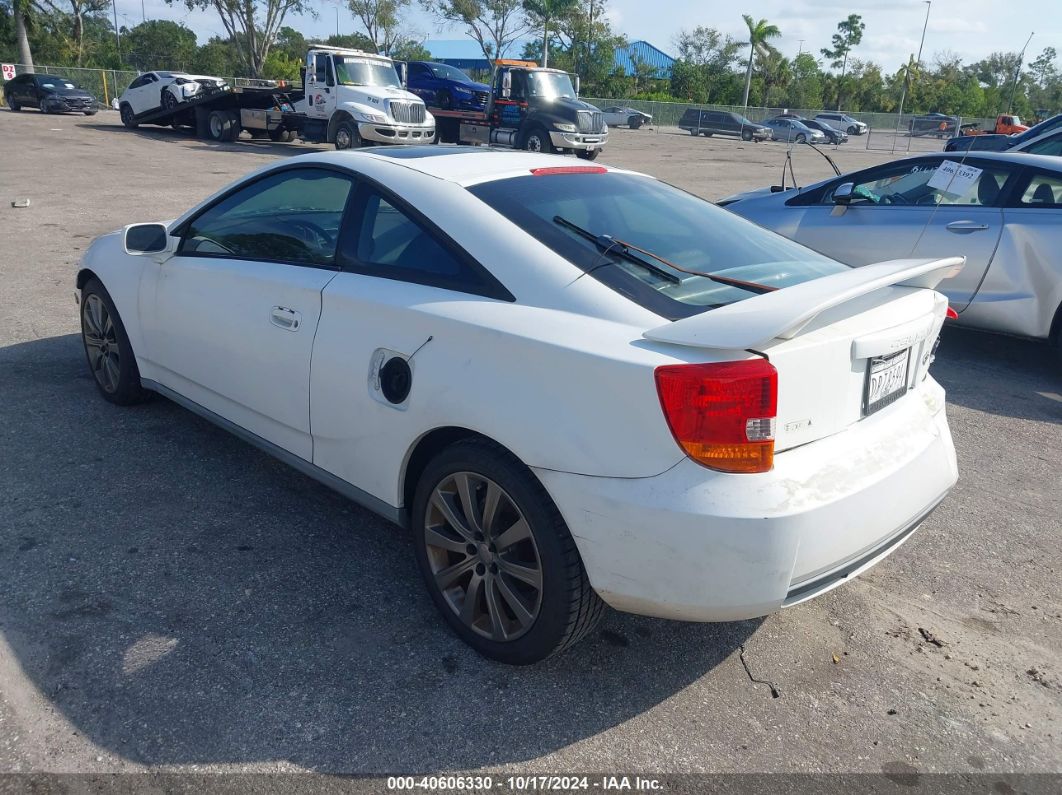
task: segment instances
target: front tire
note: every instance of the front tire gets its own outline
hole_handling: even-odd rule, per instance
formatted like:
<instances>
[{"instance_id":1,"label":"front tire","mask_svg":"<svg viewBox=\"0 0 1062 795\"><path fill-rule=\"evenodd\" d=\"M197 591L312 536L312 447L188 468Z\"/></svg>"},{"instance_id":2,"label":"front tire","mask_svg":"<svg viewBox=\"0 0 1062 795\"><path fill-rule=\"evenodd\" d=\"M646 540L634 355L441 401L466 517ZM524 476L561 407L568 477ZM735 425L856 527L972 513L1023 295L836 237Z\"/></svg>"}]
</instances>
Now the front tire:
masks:
<instances>
[{"instance_id":1,"label":"front tire","mask_svg":"<svg viewBox=\"0 0 1062 795\"><path fill-rule=\"evenodd\" d=\"M553 149L552 142L548 133L541 127L533 127L526 135L524 139L522 148L527 151L546 153L552 153Z\"/></svg>"},{"instance_id":2,"label":"front tire","mask_svg":"<svg viewBox=\"0 0 1062 795\"><path fill-rule=\"evenodd\" d=\"M143 389L137 364L124 326L110 296L97 278L91 278L82 289L81 300L81 319L82 339L88 364L99 391L105 400L118 405L133 405L146 399L150 393Z\"/></svg>"},{"instance_id":3,"label":"front tire","mask_svg":"<svg viewBox=\"0 0 1062 795\"><path fill-rule=\"evenodd\" d=\"M795 137L795 143L800 144L804 144L807 140L805 135L800 134Z\"/></svg>"},{"instance_id":4,"label":"front tire","mask_svg":"<svg viewBox=\"0 0 1062 795\"><path fill-rule=\"evenodd\" d=\"M179 103L177 99L172 92L168 90L164 90L162 96L161 105L163 109L170 111L176 108Z\"/></svg>"},{"instance_id":5,"label":"front tire","mask_svg":"<svg viewBox=\"0 0 1062 795\"><path fill-rule=\"evenodd\" d=\"M359 132L353 122L349 120L345 120L340 122L336 129L334 144L336 150L344 150L357 148L361 146L361 140Z\"/></svg>"},{"instance_id":6,"label":"front tire","mask_svg":"<svg viewBox=\"0 0 1062 795\"><path fill-rule=\"evenodd\" d=\"M590 161L595 161L602 150L600 149L594 149L590 150L578 150L576 154L578 158Z\"/></svg>"},{"instance_id":7,"label":"front tire","mask_svg":"<svg viewBox=\"0 0 1062 795\"><path fill-rule=\"evenodd\" d=\"M438 107L443 110L451 110L454 104L452 94L446 90L441 90L437 93L436 100Z\"/></svg>"},{"instance_id":8,"label":"front tire","mask_svg":"<svg viewBox=\"0 0 1062 795\"><path fill-rule=\"evenodd\" d=\"M639 129L642 125L644 120L640 118L635 118L629 122L629 126L631 130L635 130Z\"/></svg>"},{"instance_id":9,"label":"front tire","mask_svg":"<svg viewBox=\"0 0 1062 795\"><path fill-rule=\"evenodd\" d=\"M742 130L741 135L741 139L747 142L753 140L753 135L751 130Z\"/></svg>"},{"instance_id":10,"label":"front tire","mask_svg":"<svg viewBox=\"0 0 1062 795\"><path fill-rule=\"evenodd\" d=\"M527 467L510 454L485 440L466 440L448 447L429 464L418 482L411 515L416 559L433 602L456 634L483 656L512 665L532 664L571 647L593 629L603 613L604 604L591 587L571 534L551 498Z\"/></svg>"}]
</instances>

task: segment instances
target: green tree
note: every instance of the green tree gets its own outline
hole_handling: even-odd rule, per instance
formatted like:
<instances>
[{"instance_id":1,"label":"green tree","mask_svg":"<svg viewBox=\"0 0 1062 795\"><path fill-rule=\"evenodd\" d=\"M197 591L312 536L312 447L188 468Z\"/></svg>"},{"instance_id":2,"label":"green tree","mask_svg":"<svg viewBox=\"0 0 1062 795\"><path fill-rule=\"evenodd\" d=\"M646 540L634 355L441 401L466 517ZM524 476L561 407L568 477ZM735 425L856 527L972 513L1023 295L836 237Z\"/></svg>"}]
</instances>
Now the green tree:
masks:
<instances>
[{"instance_id":1,"label":"green tree","mask_svg":"<svg viewBox=\"0 0 1062 795\"><path fill-rule=\"evenodd\" d=\"M316 16L315 6L308 0L182 0L189 10L215 10L240 58L251 77L260 77L271 48L287 14L306 14ZM166 0L167 4L173 4L179 0Z\"/></svg>"},{"instance_id":2,"label":"green tree","mask_svg":"<svg viewBox=\"0 0 1062 795\"><path fill-rule=\"evenodd\" d=\"M781 36L780 29L775 25L769 24L765 18L755 22L749 14L743 14L742 17L746 24L749 32L749 41L750 48L743 99L743 105L747 109L749 97L754 60L758 50L762 51L770 40Z\"/></svg>"},{"instance_id":3,"label":"green tree","mask_svg":"<svg viewBox=\"0 0 1062 795\"><path fill-rule=\"evenodd\" d=\"M392 49L391 55L394 59L404 61L431 61L432 57L430 52L421 41L413 38L405 38L398 41Z\"/></svg>"},{"instance_id":4,"label":"green tree","mask_svg":"<svg viewBox=\"0 0 1062 795\"><path fill-rule=\"evenodd\" d=\"M401 38L400 26L402 13L408 6L411 0L348 0L348 6L353 15L363 26L366 34L373 43L375 51L389 54Z\"/></svg>"},{"instance_id":5,"label":"green tree","mask_svg":"<svg viewBox=\"0 0 1062 795\"><path fill-rule=\"evenodd\" d=\"M578 4L578 0L524 0L523 5L529 27L534 30L542 32L542 38L541 61L543 66L548 66L549 52L550 27L559 19L573 12Z\"/></svg>"},{"instance_id":6,"label":"green tree","mask_svg":"<svg viewBox=\"0 0 1062 795\"><path fill-rule=\"evenodd\" d=\"M671 89L675 96L699 103L711 101L722 102L735 81L733 70L741 45L729 37L724 37L717 29L700 26L692 30L681 30L674 41L678 57L672 69Z\"/></svg>"},{"instance_id":7,"label":"green tree","mask_svg":"<svg viewBox=\"0 0 1062 795\"><path fill-rule=\"evenodd\" d=\"M837 88L837 110L841 109L843 86L847 69L848 58L852 49L860 44L866 27L859 14L851 14L837 25L838 32L832 35L832 48L825 48L821 50L822 54L830 59L834 68L841 67L841 74Z\"/></svg>"},{"instance_id":8,"label":"green tree","mask_svg":"<svg viewBox=\"0 0 1062 795\"><path fill-rule=\"evenodd\" d=\"M422 6L444 24L454 24L463 26L467 34L477 41L485 57L489 60L505 57L513 44L529 30L523 12L522 0L421 0Z\"/></svg>"},{"instance_id":9,"label":"green tree","mask_svg":"<svg viewBox=\"0 0 1062 795\"><path fill-rule=\"evenodd\" d=\"M787 95L788 99L786 106L792 108L815 110L825 107L823 99L823 75L814 55L808 52L802 52L793 59L791 67L792 76L788 86Z\"/></svg>"},{"instance_id":10,"label":"green tree","mask_svg":"<svg viewBox=\"0 0 1062 795\"><path fill-rule=\"evenodd\" d=\"M168 20L151 20L140 24L130 29L122 31L123 53L128 63L140 71L148 71L160 69L190 69L196 59L198 49L195 33L187 27Z\"/></svg>"}]
</instances>

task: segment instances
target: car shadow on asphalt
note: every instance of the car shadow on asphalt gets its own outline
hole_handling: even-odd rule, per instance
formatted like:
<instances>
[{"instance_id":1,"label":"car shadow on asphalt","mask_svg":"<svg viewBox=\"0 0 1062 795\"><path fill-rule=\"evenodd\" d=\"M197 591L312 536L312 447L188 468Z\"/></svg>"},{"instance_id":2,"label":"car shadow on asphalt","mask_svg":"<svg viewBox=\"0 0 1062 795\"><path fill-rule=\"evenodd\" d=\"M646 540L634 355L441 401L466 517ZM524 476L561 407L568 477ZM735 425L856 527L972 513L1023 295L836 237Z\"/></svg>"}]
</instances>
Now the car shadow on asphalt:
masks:
<instances>
[{"instance_id":1,"label":"car shadow on asphalt","mask_svg":"<svg viewBox=\"0 0 1062 795\"><path fill-rule=\"evenodd\" d=\"M995 415L1062 423L1062 358L1046 343L956 327L945 327L931 372L946 389L948 402Z\"/></svg>"},{"instance_id":2,"label":"car shadow on asphalt","mask_svg":"<svg viewBox=\"0 0 1062 795\"><path fill-rule=\"evenodd\" d=\"M355 773L461 769L533 759L632 720L728 661L724 676L739 677L752 698L770 698L766 688L749 682L736 654L761 621L710 625L684 624L609 613L600 629L569 652L536 666L516 669L479 658L446 629L420 584L407 534L163 398L123 410L98 397L76 334L0 347L0 391L6 452L0 459L4 498L0 503L0 627L23 672L73 728L100 747L146 765L289 762L317 771Z\"/></svg>"},{"instance_id":3,"label":"car shadow on asphalt","mask_svg":"<svg viewBox=\"0 0 1062 795\"><path fill-rule=\"evenodd\" d=\"M79 126L106 132L140 136L163 142L182 145L190 149L210 148L228 152L260 155L265 154L277 156L293 156L313 151L314 144L305 144L300 141L288 143L274 142L266 138L253 138L245 132L237 142L221 142L208 139L199 139L191 128L147 125L131 130L113 124L83 123ZM328 144L328 150L334 148Z\"/></svg>"}]
</instances>

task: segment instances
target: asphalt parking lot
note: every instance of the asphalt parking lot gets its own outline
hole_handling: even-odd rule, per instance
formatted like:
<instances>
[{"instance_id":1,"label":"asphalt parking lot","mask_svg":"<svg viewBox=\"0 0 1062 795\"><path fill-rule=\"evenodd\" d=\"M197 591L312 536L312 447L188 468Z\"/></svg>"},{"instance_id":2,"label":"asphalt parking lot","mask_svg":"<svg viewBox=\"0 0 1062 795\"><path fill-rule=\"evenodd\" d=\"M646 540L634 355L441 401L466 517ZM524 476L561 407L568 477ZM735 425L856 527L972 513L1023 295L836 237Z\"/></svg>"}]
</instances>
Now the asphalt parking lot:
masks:
<instances>
[{"instance_id":1,"label":"asphalt parking lot","mask_svg":"<svg viewBox=\"0 0 1062 795\"><path fill-rule=\"evenodd\" d=\"M568 653L529 669L487 663L448 632L421 587L406 534L164 399L122 410L98 398L80 346L73 283L76 259L94 236L130 222L171 218L231 180L275 158L297 155L309 147L255 141L218 145L165 129L123 130L112 112L90 118L0 112L0 306L0 772L246 771L308 770L331 773L500 770L515 772L883 772L901 781L932 772L1059 772L1062 768L1062 372L1043 344L946 329L934 373L947 389L961 472L959 486L913 538L880 566L825 596L762 620L718 625L680 624L611 613L592 637ZM712 199L779 180L785 146L693 137L674 130L615 130L602 161L644 171ZM891 157L855 139L834 154L842 170L864 167ZM818 154L799 148L793 166L803 184L833 174Z\"/></svg>"}]
</instances>

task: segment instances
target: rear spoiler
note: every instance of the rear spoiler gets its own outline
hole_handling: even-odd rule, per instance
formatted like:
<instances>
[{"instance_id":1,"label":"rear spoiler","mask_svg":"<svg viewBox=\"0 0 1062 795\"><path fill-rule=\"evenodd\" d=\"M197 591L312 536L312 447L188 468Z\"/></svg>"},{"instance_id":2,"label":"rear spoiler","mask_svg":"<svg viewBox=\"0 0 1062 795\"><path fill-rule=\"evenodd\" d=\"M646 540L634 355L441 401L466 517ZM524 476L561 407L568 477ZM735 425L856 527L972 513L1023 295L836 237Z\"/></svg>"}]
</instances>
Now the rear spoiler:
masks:
<instances>
[{"instance_id":1,"label":"rear spoiler","mask_svg":"<svg viewBox=\"0 0 1062 795\"><path fill-rule=\"evenodd\" d=\"M795 336L820 313L866 294L894 285L932 289L942 280L958 273L965 263L965 256L938 259L911 259L891 260L853 269L759 295L648 330L643 335L646 339L679 345L732 350L755 348L777 338L789 339Z\"/></svg>"}]
</instances>

